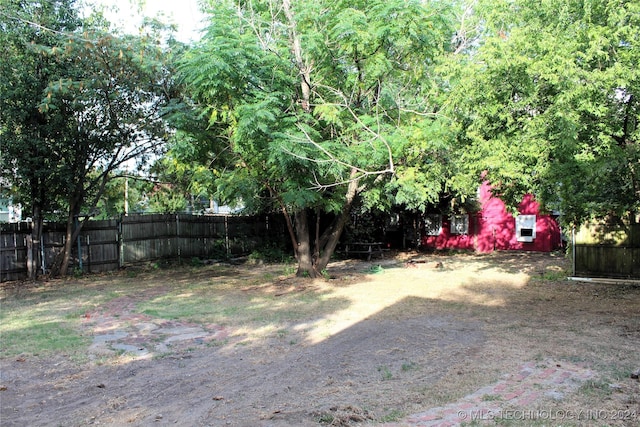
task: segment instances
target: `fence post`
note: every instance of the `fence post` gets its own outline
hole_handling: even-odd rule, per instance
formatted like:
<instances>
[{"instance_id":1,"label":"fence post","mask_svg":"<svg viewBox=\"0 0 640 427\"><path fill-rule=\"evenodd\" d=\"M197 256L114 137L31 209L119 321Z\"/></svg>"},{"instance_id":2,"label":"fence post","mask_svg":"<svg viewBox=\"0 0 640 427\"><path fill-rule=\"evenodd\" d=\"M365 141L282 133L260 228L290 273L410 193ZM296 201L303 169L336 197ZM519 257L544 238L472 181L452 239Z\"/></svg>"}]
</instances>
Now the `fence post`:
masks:
<instances>
[{"instance_id":1,"label":"fence post","mask_svg":"<svg viewBox=\"0 0 640 427\"><path fill-rule=\"evenodd\" d=\"M44 233L43 233L40 239L40 250L41 256L40 254L41 264L42 274L45 275L46 273L46 261L44 243Z\"/></svg>"},{"instance_id":2,"label":"fence post","mask_svg":"<svg viewBox=\"0 0 640 427\"><path fill-rule=\"evenodd\" d=\"M230 257L231 253L230 252L229 231L228 222L228 214L224 216L225 236L225 243L227 255L227 257Z\"/></svg>"},{"instance_id":3,"label":"fence post","mask_svg":"<svg viewBox=\"0 0 640 427\"><path fill-rule=\"evenodd\" d=\"M90 236L87 231L86 239L87 253L87 272L90 273L91 273L91 247Z\"/></svg>"},{"instance_id":4,"label":"fence post","mask_svg":"<svg viewBox=\"0 0 640 427\"><path fill-rule=\"evenodd\" d=\"M176 236L177 256L179 261L181 261L181 247L180 230L180 226L179 213L176 213Z\"/></svg>"},{"instance_id":5,"label":"fence post","mask_svg":"<svg viewBox=\"0 0 640 427\"><path fill-rule=\"evenodd\" d=\"M117 220L117 236L116 236L118 251L118 260L119 268L123 268L124 264L124 248L123 225L123 215L121 214Z\"/></svg>"},{"instance_id":6,"label":"fence post","mask_svg":"<svg viewBox=\"0 0 640 427\"><path fill-rule=\"evenodd\" d=\"M573 225L572 228L572 276L575 277L576 275L576 234L575 225Z\"/></svg>"},{"instance_id":7,"label":"fence post","mask_svg":"<svg viewBox=\"0 0 640 427\"><path fill-rule=\"evenodd\" d=\"M25 240L26 238L27 256L27 274L29 279L31 280L35 279L36 275L35 270L36 266L34 264L33 243L33 239L31 234L27 234Z\"/></svg>"}]
</instances>

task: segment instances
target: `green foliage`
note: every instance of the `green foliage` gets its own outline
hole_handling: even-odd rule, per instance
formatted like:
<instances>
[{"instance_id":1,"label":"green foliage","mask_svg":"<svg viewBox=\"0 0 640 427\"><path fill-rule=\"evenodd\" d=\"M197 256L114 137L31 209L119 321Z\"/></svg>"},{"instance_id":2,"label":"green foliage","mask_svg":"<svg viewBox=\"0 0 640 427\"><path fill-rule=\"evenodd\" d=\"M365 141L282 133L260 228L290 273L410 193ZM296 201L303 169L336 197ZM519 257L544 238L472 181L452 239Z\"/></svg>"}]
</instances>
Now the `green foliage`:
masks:
<instances>
[{"instance_id":1,"label":"green foliage","mask_svg":"<svg viewBox=\"0 0 640 427\"><path fill-rule=\"evenodd\" d=\"M385 270L384 269L381 265L377 264L379 265L373 265L367 270L368 274L383 274Z\"/></svg>"},{"instance_id":2,"label":"green foliage","mask_svg":"<svg viewBox=\"0 0 640 427\"><path fill-rule=\"evenodd\" d=\"M139 37L115 35L107 31L107 22L98 15L81 20L73 1L35 2L7 2L7 8L3 10L3 63L0 69L0 83L3 95L1 109L3 155L19 189L37 191L46 183L48 192L61 195L67 199L82 199L98 190L105 176L122 163L134 159L141 163L168 131L160 117L160 110L167 100L166 96L172 87L164 61L166 53L156 45L161 34L152 32L147 36ZM22 196L27 205L33 203L37 195L27 193Z\"/></svg>"},{"instance_id":3,"label":"green foliage","mask_svg":"<svg viewBox=\"0 0 640 427\"><path fill-rule=\"evenodd\" d=\"M283 263L290 262L292 259L291 253L283 248L273 244L268 243L252 251L250 255L249 254L249 259L253 261L262 261L268 263Z\"/></svg>"},{"instance_id":4,"label":"green foliage","mask_svg":"<svg viewBox=\"0 0 640 427\"><path fill-rule=\"evenodd\" d=\"M204 264L202 260L200 258L196 257L192 257L190 261L189 265L193 267L202 267Z\"/></svg>"},{"instance_id":5,"label":"green foliage","mask_svg":"<svg viewBox=\"0 0 640 427\"><path fill-rule=\"evenodd\" d=\"M469 173L477 176L484 171L502 196L515 206L524 192L534 192L548 207L562 210L564 222L579 222L587 217L624 216L640 210L640 176L638 170L640 155L638 133L640 77L637 65L640 60L640 5L635 1L593 1L587 0L534 2L522 1L483 2L476 9L484 31L479 45L451 67L455 85L451 95L450 114L456 117L459 128L458 139Z\"/></svg>"},{"instance_id":6,"label":"green foliage","mask_svg":"<svg viewBox=\"0 0 640 427\"><path fill-rule=\"evenodd\" d=\"M128 213L141 213L149 210L149 194L151 194L153 189L153 183L141 176L134 175L123 171L116 171L113 178L107 182L102 196L96 208L97 214L93 217L96 219L106 219L115 218L125 213L125 192L127 193L128 201Z\"/></svg>"},{"instance_id":7,"label":"green foliage","mask_svg":"<svg viewBox=\"0 0 640 427\"><path fill-rule=\"evenodd\" d=\"M211 170L213 196L224 203L241 202L247 211L281 210L304 222L307 216L301 212L321 211L343 219L334 226L341 228L356 197L363 196L365 206L390 206L398 201L411 206L422 206L436 199L447 178L446 167L429 169L432 173L423 179L413 181L406 171L430 157L428 150L411 155L417 134L413 129L429 129L435 120L437 104L431 95L435 86L435 64L448 47L452 32L450 9L437 2L375 0L371 1L305 2L251 2L225 1L212 3L211 23L203 40L184 54L179 64L180 78L191 100L175 113L174 123L189 136L188 143L205 146L207 150L191 149L192 158ZM311 229L308 225L296 224L297 243L311 239L300 235ZM331 236L334 244L341 231L327 228L324 235ZM318 240L329 249L331 239L322 237ZM300 245L310 251L314 244Z\"/></svg>"},{"instance_id":8,"label":"green foliage","mask_svg":"<svg viewBox=\"0 0 640 427\"><path fill-rule=\"evenodd\" d=\"M449 35L446 10L436 4L427 6L419 2L380 1L363 3L344 2L326 9L320 4L296 3L292 5L297 20L289 24L287 17L258 2L252 5L223 2L217 4L208 33L200 45L185 54L180 68L182 80L194 100L214 139L226 145L200 158L203 163L210 162L218 150L234 156L214 159L216 197L226 201L238 197L255 209L265 209L265 202L282 202L294 210L318 206L329 211L340 211L341 183L348 181L352 166L363 172L357 176L372 187L384 184L366 173L388 168L390 150L400 156L407 145L406 135L398 129L420 118L416 113L430 107L424 98L417 98L414 93L431 86L426 65L444 51ZM309 77L313 86L312 99L313 110L300 109L300 71L290 59L290 24L300 36L306 61L313 64ZM253 195L264 191L271 197L253 205ZM430 179L443 180L434 173L428 180L428 187L439 187ZM397 184L384 193L386 198L402 184ZM426 193L415 191L414 196L424 198Z\"/></svg>"},{"instance_id":9,"label":"green foliage","mask_svg":"<svg viewBox=\"0 0 640 427\"><path fill-rule=\"evenodd\" d=\"M50 45L61 42L61 38L56 32L75 31L80 23L73 11L73 1L41 2L19 2L2 0L0 4L0 58L0 132L0 170L4 179L9 182L15 201L22 203L28 210L34 203L42 210L52 210L58 208L67 183L60 178L58 149L51 137L62 132L59 121L50 120L38 107L41 100L49 97L48 86L52 81L62 82L67 65L37 46ZM27 23L27 19L31 22L37 22L52 31L43 31ZM70 176L64 173L65 180Z\"/></svg>"},{"instance_id":10,"label":"green foliage","mask_svg":"<svg viewBox=\"0 0 640 427\"><path fill-rule=\"evenodd\" d=\"M178 48L166 34L165 28L157 22L150 22L144 34L139 36L120 35L109 31L109 23L98 13L82 19L73 0L15 2L2 0L1 24L3 30L0 39L3 60L0 66L0 144L2 148L2 168L18 200L31 210L36 224L42 221L43 212L63 208L68 215L68 224L72 224L74 216L94 210L115 170L125 164L136 163L142 168L150 155L159 153L169 133L162 115L171 98L177 95L168 61L171 57L169 47ZM64 248L63 264L68 261L69 243Z\"/></svg>"},{"instance_id":11,"label":"green foliage","mask_svg":"<svg viewBox=\"0 0 640 427\"><path fill-rule=\"evenodd\" d=\"M183 212L187 209L187 200L184 195L173 191L170 185L157 185L149 198L148 208L150 212L168 213Z\"/></svg>"}]
</instances>

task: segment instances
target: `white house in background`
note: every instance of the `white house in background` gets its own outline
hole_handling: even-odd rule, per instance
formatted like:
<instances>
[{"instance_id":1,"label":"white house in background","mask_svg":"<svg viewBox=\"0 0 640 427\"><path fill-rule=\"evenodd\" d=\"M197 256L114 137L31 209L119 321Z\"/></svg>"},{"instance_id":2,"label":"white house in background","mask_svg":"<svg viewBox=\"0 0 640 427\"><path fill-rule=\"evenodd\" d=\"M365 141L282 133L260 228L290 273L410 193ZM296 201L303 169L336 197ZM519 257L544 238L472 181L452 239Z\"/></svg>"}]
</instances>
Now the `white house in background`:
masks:
<instances>
[{"instance_id":1,"label":"white house in background","mask_svg":"<svg viewBox=\"0 0 640 427\"><path fill-rule=\"evenodd\" d=\"M14 205L11 199L6 197L0 196L0 223L5 222L18 222L22 220L22 209L20 205Z\"/></svg>"}]
</instances>

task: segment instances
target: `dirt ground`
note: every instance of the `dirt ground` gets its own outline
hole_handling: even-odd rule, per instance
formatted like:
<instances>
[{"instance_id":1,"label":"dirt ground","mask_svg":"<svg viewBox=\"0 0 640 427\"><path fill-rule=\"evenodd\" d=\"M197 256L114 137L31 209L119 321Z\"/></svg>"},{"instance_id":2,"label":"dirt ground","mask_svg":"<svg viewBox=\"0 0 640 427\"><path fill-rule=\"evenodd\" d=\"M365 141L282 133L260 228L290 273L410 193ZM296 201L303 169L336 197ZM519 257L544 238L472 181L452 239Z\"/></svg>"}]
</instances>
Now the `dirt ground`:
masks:
<instances>
[{"instance_id":1,"label":"dirt ground","mask_svg":"<svg viewBox=\"0 0 640 427\"><path fill-rule=\"evenodd\" d=\"M0 358L0 424L4 426L82 426L86 425L135 426L252 426L459 425L466 424L640 426L640 284L607 284L567 281L568 262L563 255L528 253L497 253L486 255L443 255L411 253L369 261L345 260L330 265L330 277L315 280L299 279L283 273L283 266L263 265L226 266L223 274L214 266L143 272L130 281L129 292L117 294L106 303L90 304L77 310L81 332L88 340L84 358L56 352L42 356L27 354ZM169 294L173 305L179 296L204 298L222 306L228 318L216 321L200 316L164 318L142 304L161 303ZM20 291L6 286L1 295L5 301L49 288L71 286L67 280ZM77 279L82 284L108 290L110 283L129 277L125 271L117 275ZM189 286L201 284L196 293Z\"/></svg>"}]
</instances>

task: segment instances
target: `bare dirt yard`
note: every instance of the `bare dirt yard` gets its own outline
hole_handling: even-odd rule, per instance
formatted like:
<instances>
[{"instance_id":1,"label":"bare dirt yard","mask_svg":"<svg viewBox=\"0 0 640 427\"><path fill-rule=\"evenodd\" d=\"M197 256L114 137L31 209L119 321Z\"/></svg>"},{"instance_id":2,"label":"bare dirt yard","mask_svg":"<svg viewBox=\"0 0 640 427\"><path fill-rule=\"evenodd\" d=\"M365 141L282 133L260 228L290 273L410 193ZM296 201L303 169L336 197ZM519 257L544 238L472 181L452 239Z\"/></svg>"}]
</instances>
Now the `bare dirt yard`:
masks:
<instances>
[{"instance_id":1,"label":"bare dirt yard","mask_svg":"<svg viewBox=\"0 0 640 427\"><path fill-rule=\"evenodd\" d=\"M332 263L326 278L313 280L293 277L292 266L252 264L130 269L113 274L31 284L5 284L1 292L0 426L82 426L86 425L133 426L332 426L539 425L640 426L640 286L636 284L605 284L568 281L569 264L563 255L531 253L435 255L406 253L371 261L345 260Z\"/></svg>"}]
</instances>

